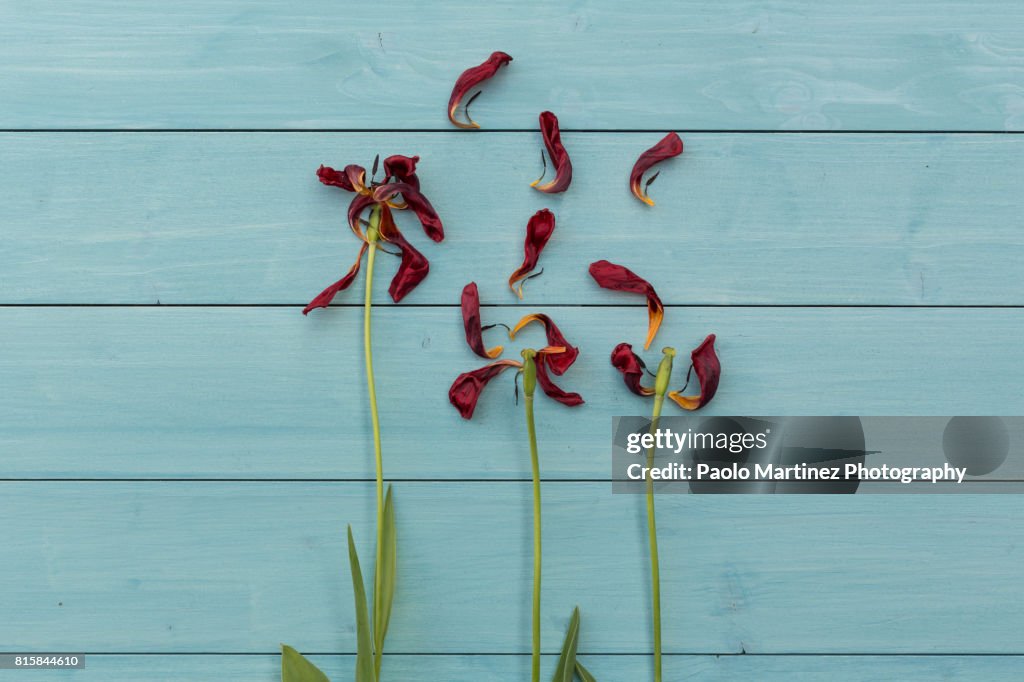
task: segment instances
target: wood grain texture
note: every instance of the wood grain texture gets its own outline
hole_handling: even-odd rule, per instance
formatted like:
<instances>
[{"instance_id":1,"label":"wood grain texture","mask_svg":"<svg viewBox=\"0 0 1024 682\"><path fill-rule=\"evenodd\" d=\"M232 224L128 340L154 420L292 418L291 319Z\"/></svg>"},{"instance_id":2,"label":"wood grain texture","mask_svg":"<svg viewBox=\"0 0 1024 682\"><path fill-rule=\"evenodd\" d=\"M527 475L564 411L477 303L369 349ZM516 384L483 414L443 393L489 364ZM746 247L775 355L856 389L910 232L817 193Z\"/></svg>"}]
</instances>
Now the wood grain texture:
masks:
<instances>
[{"instance_id":1,"label":"wood grain texture","mask_svg":"<svg viewBox=\"0 0 1024 682\"><path fill-rule=\"evenodd\" d=\"M668 656L665 660L665 679L671 682L692 679L715 682L755 679L764 682L818 682L823 679L841 682L883 679L897 679L909 682L932 682L937 679L953 681L972 682L980 678L997 682L1018 682L1024 663L1018 656L944 656L936 657L892 656L840 656ZM70 674L56 671L33 671L31 679L41 682L63 681L72 675L77 682L136 682L141 679L158 679L162 682L192 682L213 677L223 682L277 682L280 678L278 657L270 655L225 656L221 655L92 655L87 658L87 668ZM448 682L478 682L482 679L521 680L529 677L529 656L388 656L384 670L391 680L444 680ZM647 679L650 674L650 657L637 655L621 656L587 655L586 663L599 680ZM354 656L315 655L309 657L334 680L349 680L354 664ZM545 656L543 671L554 669L556 656Z\"/></svg>"},{"instance_id":2,"label":"wood grain texture","mask_svg":"<svg viewBox=\"0 0 1024 682\"><path fill-rule=\"evenodd\" d=\"M476 279L485 303L518 304L505 282L521 261L526 221L538 208L551 207L559 220L555 235L541 259L544 275L527 283L526 307L541 304L640 304L634 297L600 290L585 273L589 262L606 257L627 264L651 280L668 304L800 304L967 305L1024 304L1024 280L1016 275L1024 254L1024 227L1016 198L1024 180L1024 137L991 135L687 135L685 155L666 164L651 191L659 204L651 210L628 193L627 176L636 156L658 137L646 134L569 134L564 137L577 164L571 193L551 198L527 186L540 171L538 134L508 134L485 136L410 134L0 134L0 192L4 197L4 248L0 250L0 303L305 303L347 270L359 249L343 218L351 195L317 183L314 173L319 164L372 163L375 153L419 153L425 191L444 218L448 236L444 244L429 243L411 216L399 216L409 236L431 259L431 276L403 302L456 305L463 284ZM384 302L395 259L383 258L376 300ZM361 301L359 285L337 301L352 304Z\"/></svg>"},{"instance_id":3,"label":"wood grain texture","mask_svg":"<svg viewBox=\"0 0 1024 682\"><path fill-rule=\"evenodd\" d=\"M408 0L389 3L386 14L371 4L260 1L192 0L175 3L66 0L58 5L4 2L0 10L0 89L6 96L0 126L14 128L449 128L444 108L456 76L498 48L515 56L515 61L474 105L474 116L490 128L534 128L538 111L552 109L568 128L1020 130L1024 125L1024 8L1013 0L987 0L966 5L956 0L858 3L856 12L839 0L717 3L653 0L640 6L594 0L566 3L524 2L499 7L462 0L426 5Z\"/></svg>"},{"instance_id":4,"label":"wood grain texture","mask_svg":"<svg viewBox=\"0 0 1024 682\"><path fill-rule=\"evenodd\" d=\"M0 638L10 650L74 649L95 652L274 652L282 640L309 652L353 653L354 642L351 597L344 561L344 525L351 522L363 557L369 557L373 513L370 483L48 483L3 483L0 536L6 555L0 566L0 583L18 586L5 592ZM1023 616L1020 587L1021 544L1013 531L1024 519L1024 498L1017 496L766 497L664 496L659 501L665 649L677 653L1017 653ZM389 633L389 651L400 653L525 653L529 651L530 487L528 483L406 483L395 485L401 576ZM612 494L606 483L546 483L543 487L545 518L545 581L542 642L545 653L557 653L571 608L579 603L583 616L580 649L587 653L644 653L650 650L643 496Z\"/></svg>"},{"instance_id":5,"label":"wood grain texture","mask_svg":"<svg viewBox=\"0 0 1024 682\"><path fill-rule=\"evenodd\" d=\"M305 319L293 308L0 308L0 371L6 379L0 402L4 477L94 477L365 478L373 475L361 351L361 320L357 310L339 307ZM1015 355L1024 312L1018 309L776 309L734 308L671 309L655 344L694 348L708 332L716 332L724 372L719 392L706 414L934 414L1020 414L1024 408L1024 368ZM376 368L388 475L397 478L529 478L521 411L514 406L511 374L488 386L472 422L463 421L447 401L447 388L457 374L485 364L465 346L458 308L385 308L376 312ZM628 392L607 357L620 340L641 344L646 328L646 313L637 308L563 308L551 312L565 334L582 348L580 358L559 383L582 394L588 403L572 410L541 397L536 411L546 477L604 479L609 475L611 416L647 413L650 403ZM516 357L518 348L544 344L542 331L530 328L508 345L507 354ZM516 322L508 309L485 308L484 320ZM504 331L488 332L488 343L498 343ZM681 366L675 382L681 387L686 366Z\"/></svg>"}]
</instances>

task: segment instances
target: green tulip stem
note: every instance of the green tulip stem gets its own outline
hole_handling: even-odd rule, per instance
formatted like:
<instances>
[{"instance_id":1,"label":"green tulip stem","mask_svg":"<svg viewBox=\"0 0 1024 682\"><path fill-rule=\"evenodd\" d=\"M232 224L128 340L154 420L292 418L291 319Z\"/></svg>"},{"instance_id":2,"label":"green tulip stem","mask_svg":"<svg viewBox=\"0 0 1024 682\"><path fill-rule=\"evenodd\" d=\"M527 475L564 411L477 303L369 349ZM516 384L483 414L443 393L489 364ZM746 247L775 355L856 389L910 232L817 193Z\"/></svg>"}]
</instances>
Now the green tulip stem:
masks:
<instances>
[{"instance_id":1,"label":"green tulip stem","mask_svg":"<svg viewBox=\"0 0 1024 682\"><path fill-rule=\"evenodd\" d=\"M381 208L375 205L371 212L367 230L368 254L365 283L364 318L364 349L369 401L375 453L376 477L376 556L374 582L374 614L380 614L381 589L383 562L384 496L381 434L374 378L371 336L372 289L375 258L379 236L379 228L381 217ZM379 679L383 653L382 646L378 646L374 652L374 661L375 677Z\"/></svg>"},{"instance_id":2,"label":"green tulip stem","mask_svg":"<svg viewBox=\"0 0 1024 682\"><path fill-rule=\"evenodd\" d=\"M542 555L541 492L540 480L539 459L534 416L534 395L536 384L536 359L535 352L531 350L523 350L524 363L523 377L525 414L531 458L533 502L533 541L534 539L532 614L532 642L531 675L532 682L540 682L540 654Z\"/></svg>"}]
</instances>

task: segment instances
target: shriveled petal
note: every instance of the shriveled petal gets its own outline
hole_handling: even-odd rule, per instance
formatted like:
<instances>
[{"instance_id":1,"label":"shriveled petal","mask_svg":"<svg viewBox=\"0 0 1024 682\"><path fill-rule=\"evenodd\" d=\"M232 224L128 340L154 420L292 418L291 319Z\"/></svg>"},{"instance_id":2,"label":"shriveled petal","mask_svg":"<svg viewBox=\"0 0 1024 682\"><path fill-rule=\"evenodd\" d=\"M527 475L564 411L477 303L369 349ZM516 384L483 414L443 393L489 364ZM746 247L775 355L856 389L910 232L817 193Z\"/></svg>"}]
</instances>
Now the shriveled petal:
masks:
<instances>
[{"instance_id":1,"label":"shriveled petal","mask_svg":"<svg viewBox=\"0 0 1024 682\"><path fill-rule=\"evenodd\" d=\"M532 322L538 322L544 326L548 343L552 347L561 347L565 349L563 353L553 354L545 354L545 360L553 373L560 376L574 363L579 353L578 348L569 344L565 337L549 316L542 314L531 314L522 318L510 332L510 338L514 339L517 333Z\"/></svg>"},{"instance_id":2,"label":"shriveled petal","mask_svg":"<svg viewBox=\"0 0 1024 682\"><path fill-rule=\"evenodd\" d=\"M623 266L605 260L601 260L590 264L589 272L598 285L605 289L642 294L647 298L647 302L649 317L648 334L644 346L645 350L649 348L660 326L664 316L664 307L659 297L650 283Z\"/></svg>"},{"instance_id":3,"label":"shriveled petal","mask_svg":"<svg viewBox=\"0 0 1024 682\"><path fill-rule=\"evenodd\" d=\"M476 354L482 357L492 359L496 358L503 352L503 346L496 346L489 349L485 348L482 337L483 331L480 316L480 307L478 287L475 282L470 282L464 287L461 297L461 309L467 343Z\"/></svg>"},{"instance_id":4,"label":"shriveled petal","mask_svg":"<svg viewBox=\"0 0 1024 682\"><path fill-rule=\"evenodd\" d=\"M401 253L401 261L398 269L389 287L389 292L393 300L397 303L418 285L429 274L429 263L425 257L409 243L395 225L391 210L386 205L382 205L381 218L379 230L381 238L397 247Z\"/></svg>"},{"instance_id":5,"label":"shriveled petal","mask_svg":"<svg viewBox=\"0 0 1024 682\"><path fill-rule=\"evenodd\" d=\"M333 168L321 165L317 171L317 176L321 183L326 185L340 187L348 191L352 192L356 191L348 175L345 171L339 171Z\"/></svg>"},{"instance_id":6,"label":"shriveled petal","mask_svg":"<svg viewBox=\"0 0 1024 682\"><path fill-rule=\"evenodd\" d=\"M547 193L558 193L563 192L569 187L572 177L572 165L567 151L561 141L558 120L554 113L545 110L539 116L540 128L549 157L556 170L555 177L547 183L539 184L543 176L531 184L536 190Z\"/></svg>"},{"instance_id":7,"label":"shriveled petal","mask_svg":"<svg viewBox=\"0 0 1024 682\"><path fill-rule=\"evenodd\" d=\"M625 385L635 394L642 396L650 396L655 394L654 389L642 385L641 380L645 372L645 368L641 359L634 353L630 344L626 343L620 343L613 350L611 356L611 364L622 373Z\"/></svg>"},{"instance_id":8,"label":"shriveled petal","mask_svg":"<svg viewBox=\"0 0 1024 682\"><path fill-rule=\"evenodd\" d=\"M366 236L361 222L361 216L365 210L376 203L371 195L365 194L357 194L350 203L348 210L348 221L350 228L354 233L358 237L365 242Z\"/></svg>"},{"instance_id":9,"label":"shriveled petal","mask_svg":"<svg viewBox=\"0 0 1024 682\"><path fill-rule=\"evenodd\" d=\"M522 265L509 277L509 287L516 292L519 298L523 298L523 282L536 267L541 252L552 235L555 228L555 216L549 209L542 209L534 214L528 222L524 244L524 259Z\"/></svg>"},{"instance_id":10,"label":"shriveled petal","mask_svg":"<svg viewBox=\"0 0 1024 682\"><path fill-rule=\"evenodd\" d=\"M416 166L419 160L418 156L391 155L383 160L383 167L385 172L385 176L407 184L418 190L420 185L418 177L416 174Z\"/></svg>"},{"instance_id":11,"label":"shriveled petal","mask_svg":"<svg viewBox=\"0 0 1024 682\"><path fill-rule=\"evenodd\" d=\"M373 197L377 202L386 202L401 194L408 208L415 212L427 236L436 242L442 241L444 237L442 222L431 204L416 188L409 184L401 182L394 182L381 185L374 190Z\"/></svg>"},{"instance_id":12,"label":"shriveled petal","mask_svg":"<svg viewBox=\"0 0 1024 682\"><path fill-rule=\"evenodd\" d=\"M361 248L355 262L345 276L336 282L329 286L313 299L302 311L305 316L312 310L318 308L324 308L329 306L333 299L339 292L348 288L353 282L359 271L362 258L368 246L364 243Z\"/></svg>"},{"instance_id":13,"label":"shriveled petal","mask_svg":"<svg viewBox=\"0 0 1024 682\"><path fill-rule=\"evenodd\" d=\"M698 395L682 396L680 391L669 392L667 396L685 410L697 410L711 401L717 391L721 372L720 362L714 348L715 334L710 334L691 354L691 359L693 370L696 375L700 389Z\"/></svg>"},{"instance_id":14,"label":"shriveled petal","mask_svg":"<svg viewBox=\"0 0 1024 682\"><path fill-rule=\"evenodd\" d=\"M473 88L494 75L498 69L512 61L512 57L504 52L496 51L481 65L467 69L459 76L453 88L448 105L448 118L456 127L468 129L481 127L467 115L467 123L456 120L455 113L461 105L464 98Z\"/></svg>"},{"instance_id":15,"label":"shriveled petal","mask_svg":"<svg viewBox=\"0 0 1024 682\"><path fill-rule=\"evenodd\" d=\"M671 132L655 145L641 154L630 173L630 188L635 197L650 206L654 206L654 202L647 194L646 187L641 187L642 174L659 162L683 153L683 142L675 132Z\"/></svg>"},{"instance_id":16,"label":"shriveled petal","mask_svg":"<svg viewBox=\"0 0 1024 682\"><path fill-rule=\"evenodd\" d=\"M449 390L449 400L456 408L464 419L470 419L473 415L479 398L483 390L490 381L509 368L522 368L522 363L515 360L505 359L496 361L478 369L461 374L456 378Z\"/></svg>"},{"instance_id":17,"label":"shriveled petal","mask_svg":"<svg viewBox=\"0 0 1024 682\"><path fill-rule=\"evenodd\" d=\"M547 396L567 406L577 406L584 403L582 396L574 392L566 392L555 384L548 375L548 368L550 365L550 359L564 353L549 353L539 352L542 361L536 362L536 376L537 382Z\"/></svg>"}]
</instances>

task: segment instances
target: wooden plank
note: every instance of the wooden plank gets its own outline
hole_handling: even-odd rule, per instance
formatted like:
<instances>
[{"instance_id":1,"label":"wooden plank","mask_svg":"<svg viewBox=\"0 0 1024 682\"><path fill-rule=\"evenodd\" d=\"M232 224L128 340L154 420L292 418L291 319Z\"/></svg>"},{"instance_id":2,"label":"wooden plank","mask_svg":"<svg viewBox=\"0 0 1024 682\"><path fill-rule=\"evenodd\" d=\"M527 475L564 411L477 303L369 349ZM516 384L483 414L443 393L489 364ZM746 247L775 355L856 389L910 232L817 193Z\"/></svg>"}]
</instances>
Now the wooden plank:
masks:
<instances>
[{"instance_id":1,"label":"wooden plank","mask_svg":"<svg viewBox=\"0 0 1024 682\"><path fill-rule=\"evenodd\" d=\"M363 557L371 557L372 487L369 483L3 483L0 580L19 589L6 591L0 636L8 650L74 649L95 652L273 652L282 640L313 653L354 653L352 606L345 559L344 527L351 522ZM1019 581L1020 543L1012 529L1024 520L1022 496L932 496L856 497L664 496L659 502L665 650L677 653L1021 653L1018 631L1024 622ZM400 548L400 584L389 636L390 651L400 653L525 653L529 651L530 487L528 483L405 483L395 485ZM579 603L583 616L580 648L587 653L644 653L650 650L643 496L613 495L605 483L548 483L543 486L545 523L543 651L557 653L571 607Z\"/></svg>"},{"instance_id":2,"label":"wooden plank","mask_svg":"<svg viewBox=\"0 0 1024 682\"><path fill-rule=\"evenodd\" d=\"M571 192L559 197L542 196L527 185L540 171L536 133L485 136L409 134L0 134L0 192L5 197L4 247L0 252L0 303L304 303L347 270L359 243L343 225L349 194L318 184L313 173L320 163L372 162L375 152L420 154L424 189L444 218L449 238L442 244L429 243L409 216L400 216L411 238L432 261L430 278L404 301L415 304L455 304L466 281L478 280L486 303L518 304L505 281L521 261L526 219L542 206L553 208L559 226L541 261L544 275L528 283L526 304L635 303L635 298L600 290L585 272L590 261L611 257L649 277L668 304L1024 304L1024 280L1016 275L1024 253L1024 227L1015 197L1024 180L1024 136L933 135L687 135L685 156L668 163L651 192L660 203L652 210L629 195L626 178L638 153L658 138L648 134L569 134L564 137L578 164ZM376 300L384 302L395 260L383 258ZM358 289L338 299L349 304L363 299Z\"/></svg>"},{"instance_id":3,"label":"wooden plank","mask_svg":"<svg viewBox=\"0 0 1024 682\"><path fill-rule=\"evenodd\" d=\"M1024 7L1012 0L987 0L966 5L956 0L858 3L801 1L716 3L651 0L639 11L633 5L592 0L565 5L534 0L508 7L454 0L442 8L406 0L391 2L384 16L373 5L248 2L243 9L230 0L186 0L170 6L152 0L132 3L67 0L55 6L5 2L0 9L0 90L6 94L0 126L14 128L450 128L444 112L456 75L500 48L516 60L474 105L474 116L490 128L534 128L538 111L552 108L569 128L854 129L1022 129Z\"/></svg>"},{"instance_id":4,"label":"wooden plank","mask_svg":"<svg viewBox=\"0 0 1024 682\"><path fill-rule=\"evenodd\" d=\"M980 677L998 682L1017 682L1024 664L1019 656L950 656L928 657L898 656L668 656L664 660L666 680L693 678L713 682L732 682L738 679L755 679L767 682L815 682L822 680L900 679L909 682L931 682L936 679L972 682ZM105 655L87 657L87 668L74 673L75 682L133 682L158 676L162 682L192 682L212 676L223 682L270 682L279 680L279 658L271 655L226 656L222 655ZM449 682L477 682L481 679L522 680L529 676L529 656L388 656L384 673L394 679L443 679ZM591 671L600 680L650 679L649 657L638 655L625 656L589 655L584 658ZM354 663L354 656L310 656L333 680L349 679ZM66 680L69 674L60 672L34 671L31 678L41 682ZM546 656L543 670L554 669L555 656Z\"/></svg>"},{"instance_id":5,"label":"wooden plank","mask_svg":"<svg viewBox=\"0 0 1024 682\"><path fill-rule=\"evenodd\" d=\"M0 308L0 354L3 477L90 477L369 478L373 473L361 348L361 318L354 308L333 309L312 319L286 308ZM690 349L714 331L724 370L719 392L706 414L982 414L1024 414L1024 366L1015 358L1024 311L1017 309L836 309L704 308L671 310L655 344ZM447 388L458 373L484 365L465 345L457 308L387 308L376 311L376 368L388 475L397 478L529 478L521 411L513 402L513 376L505 375L486 390L473 421L463 421L447 401ZM542 398L537 405L537 421L547 478L605 478L609 475L611 416L646 413L651 403L629 393L606 358L620 340L642 344L647 316L635 308L570 308L551 311L564 333L582 349L579 359L560 384L583 395L588 404L572 410ZM544 343L542 332L530 328L505 351L515 358L519 348ZM484 309L484 320L514 323L517 316L507 309ZM1021 473L1024 463L1010 462L998 474ZM499 328L486 338L496 344L503 333Z\"/></svg>"}]
</instances>

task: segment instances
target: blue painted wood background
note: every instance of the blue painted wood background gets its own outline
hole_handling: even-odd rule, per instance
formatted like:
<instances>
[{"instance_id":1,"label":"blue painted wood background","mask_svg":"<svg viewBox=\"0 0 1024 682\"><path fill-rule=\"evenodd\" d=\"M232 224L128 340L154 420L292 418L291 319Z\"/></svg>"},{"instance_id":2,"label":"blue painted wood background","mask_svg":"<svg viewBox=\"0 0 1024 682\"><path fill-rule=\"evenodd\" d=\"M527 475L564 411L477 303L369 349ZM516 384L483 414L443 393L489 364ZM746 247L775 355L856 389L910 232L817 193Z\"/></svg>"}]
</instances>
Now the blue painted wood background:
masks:
<instances>
[{"instance_id":1,"label":"blue painted wood background","mask_svg":"<svg viewBox=\"0 0 1024 682\"><path fill-rule=\"evenodd\" d=\"M354 632L342 530L352 522L365 557L372 534L372 479L356 291L334 308L303 319L298 308L347 266L357 249L342 220L347 197L315 182L318 164L370 163L377 152L420 154L424 189L444 218L449 239L422 247L432 262L431 277L400 306L389 305L380 286L376 343L387 475L397 482L401 580L385 667L387 680L522 680L527 676L530 506L522 428L509 391L490 391L472 423L462 422L445 401L455 374L479 364L460 340L459 290L471 278L480 284L487 320L512 322L533 309L551 313L584 353L564 382L589 400L577 411L539 403L546 517L544 648L556 653L572 605L584 611L581 651L601 681L649 677L648 607L642 499L610 494L606 476L610 416L644 411L605 361L612 344L643 337L644 306L594 286L584 267L602 256L629 264L653 281L670 307L659 341L687 349L716 331L725 377L710 414L1022 414L1024 398L1021 186L1024 119L1024 5L1015 0L702 2L357 3L63 0L59 3L2 1L0 5L0 559L0 646L5 650L74 650L88 653L88 669L33 680L276 680L280 641L308 652L336 680L351 679ZM1019 680L1024 674L1021 497L961 496L744 498L665 496L660 505L667 680ZM570 193L546 198L527 187L539 171L536 113L558 112L577 173ZM498 48L516 57L473 105L483 132L453 131L443 112L454 77ZM525 220L544 205L556 211L559 226L522 304L502 284L519 261ZM652 211L629 196L625 180L635 156L672 128L682 133L688 151L662 168Z\"/></svg>"}]
</instances>

